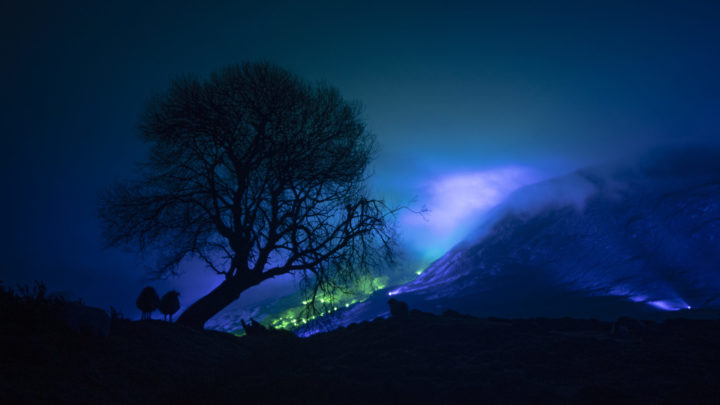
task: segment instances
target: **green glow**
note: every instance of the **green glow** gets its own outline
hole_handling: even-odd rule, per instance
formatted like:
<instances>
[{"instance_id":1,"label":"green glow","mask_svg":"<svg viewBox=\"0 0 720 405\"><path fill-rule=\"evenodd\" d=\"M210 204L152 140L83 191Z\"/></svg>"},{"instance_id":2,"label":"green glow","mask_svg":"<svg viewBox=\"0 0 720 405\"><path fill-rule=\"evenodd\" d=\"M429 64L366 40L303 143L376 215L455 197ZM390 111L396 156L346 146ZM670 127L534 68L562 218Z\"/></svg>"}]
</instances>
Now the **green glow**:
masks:
<instances>
[{"instance_id":1,"label":"green glow","mask_svg":"<svg viewBox=\"0 0 720 405\"><path fill-rule=\"evenodd\" d=\"M337 291L333 294L320 292L314 297L302 297L298 295L286 297L289 303L285 304L285 309L275 313L269 312L261 322L264 326L277 329L294 330L320 317L328 315L338 311L343 307L348 308L357 303L363 302L373 293L387 287L390 281L388 276L380 276L376 277L366 277L360 280L353 291ZM315 313L311 312L313 300L319 312ZM235 334L242 337L245 333L240 328Z\"/></svg>"}]
</instances>

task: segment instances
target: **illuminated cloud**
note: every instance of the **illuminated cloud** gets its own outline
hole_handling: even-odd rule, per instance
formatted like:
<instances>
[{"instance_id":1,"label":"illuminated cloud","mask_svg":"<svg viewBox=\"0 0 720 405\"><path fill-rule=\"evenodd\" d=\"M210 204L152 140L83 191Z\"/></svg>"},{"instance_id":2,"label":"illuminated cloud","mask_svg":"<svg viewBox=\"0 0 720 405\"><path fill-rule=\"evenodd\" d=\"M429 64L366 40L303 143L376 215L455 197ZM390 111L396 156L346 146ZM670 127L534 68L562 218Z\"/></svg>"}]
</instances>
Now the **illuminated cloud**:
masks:
<instances>
[{"instance_id":1,"label":"illuminated cloud","mask_svg":"<svg viewBox=\"0 0 720 405\"><path fill-rule=\"evenodd\" d=\"M403 237L410 249L421 254L426 261L435 259L461 240L481 220L483 215L499 203L511 192L522 186L539 180L538 175L531 170L523 167L511 166L473 172L464 172L449 174L428 182L419 188L419 202L430 211L422 216L411 213L404 214L400 220L400 226Z\"/></svg>"}]
</instances>

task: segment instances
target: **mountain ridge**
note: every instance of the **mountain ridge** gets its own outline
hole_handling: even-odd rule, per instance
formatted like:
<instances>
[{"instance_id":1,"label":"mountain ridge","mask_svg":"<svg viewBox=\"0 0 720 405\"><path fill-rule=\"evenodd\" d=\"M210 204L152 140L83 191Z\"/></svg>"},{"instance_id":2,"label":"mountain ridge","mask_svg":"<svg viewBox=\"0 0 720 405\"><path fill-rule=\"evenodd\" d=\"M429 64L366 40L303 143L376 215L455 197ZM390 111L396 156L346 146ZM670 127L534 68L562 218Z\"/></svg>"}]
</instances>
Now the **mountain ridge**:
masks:
<instances>
[{"instance_id":1,"label":"mountain ridge","mask_svg":"<svg viewBox=\"0 0 720 405\"><path fill-rule=\"evenodd\" d=\"M720 280L714 269L720 268L720 246L715 236L720 231L720 172L714 151L657 152L645 157L634 165L602 166L580 170L565 176L522 188L494 210L483 225L430 266L416 280L389 292L424 309L442 310L454 306L480 316L595 316L610 318L629 312L636 316L652 309L634 307L631 303L640 303L663 311L717 306ZM575 311L584 299L589 311ZM608 307L606 313L596 312L600 307ZM563 312L563 299L567 301Z\"/></svg>"}]
</instances>

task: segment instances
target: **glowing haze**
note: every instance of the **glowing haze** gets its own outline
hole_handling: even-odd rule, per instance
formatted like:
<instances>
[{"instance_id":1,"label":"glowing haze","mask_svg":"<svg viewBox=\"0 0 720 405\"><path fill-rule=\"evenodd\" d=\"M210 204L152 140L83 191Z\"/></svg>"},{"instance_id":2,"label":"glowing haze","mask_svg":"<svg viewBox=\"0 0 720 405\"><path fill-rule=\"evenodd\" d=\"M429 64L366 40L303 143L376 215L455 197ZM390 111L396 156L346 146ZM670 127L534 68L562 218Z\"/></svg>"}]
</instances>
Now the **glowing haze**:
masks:
<instances>
[{"instance_id":1,"label":"glowing haze","mask_svg":"<svg viewBox=\"0 0 720 405\"><path fill-rule=\"evenodd\" d=\"M428 210L422 216L408 211L401 216L400 225L403 238L409 249L422 257L423 261L428 262L441 256L470 232L486 212L499 203L510 193L520 187L538 181L539 175L530 169L517 166L509 166L474 172L451 173L429 181L420 187L418 202Z\"/></svg>"}]
</instances>

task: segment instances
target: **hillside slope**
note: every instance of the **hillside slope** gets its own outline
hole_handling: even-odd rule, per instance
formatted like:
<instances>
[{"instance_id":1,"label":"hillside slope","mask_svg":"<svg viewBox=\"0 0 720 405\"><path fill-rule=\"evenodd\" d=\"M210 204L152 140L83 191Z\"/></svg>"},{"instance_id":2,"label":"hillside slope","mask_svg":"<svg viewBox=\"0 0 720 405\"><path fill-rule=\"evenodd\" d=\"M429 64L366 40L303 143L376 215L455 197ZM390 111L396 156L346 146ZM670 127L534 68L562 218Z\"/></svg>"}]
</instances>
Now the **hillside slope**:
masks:
<instances>
[{"instance_id":1,"label":"hillside slope","mask_svg":"<svg viewBox=\"0 0 720 405\"><path fill-rule=\"evenodd\" d=\"M650 156L632 166L604 167L582 170L567 176L520 189L495 210L484 226L433 264L414 281L389 292L416 307L437 312L450 307L483 316L574 316L612 319L623 314L652 318L656 312L718 307L720 303L720 161L713 152L684 151Z\"/></svg>"},{"instance_id":2,"label":"hillside slope","mask_svg":"<svg viewBox=\"0 0 720 405\"><path fill-rule=\"evenodd\" d=\"M720 322L677 320L660 323L627 321L623 326L592 320L554 319L483 319L453 314L438 316L414 311L405 319L378 319L304 339L284 335L240 338L219 332L194 330L158 321L115 321L109 339L97 339L46 328L21 331L4 326L0 334L0 403L102 403L107 404L148 403L455 403L480 402L488 404L527 403L702 404L720 402L720 391L716 383L720 377Z\"/></svg>"}]
</instances>

